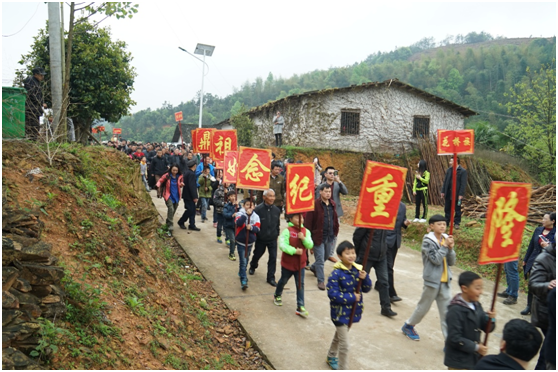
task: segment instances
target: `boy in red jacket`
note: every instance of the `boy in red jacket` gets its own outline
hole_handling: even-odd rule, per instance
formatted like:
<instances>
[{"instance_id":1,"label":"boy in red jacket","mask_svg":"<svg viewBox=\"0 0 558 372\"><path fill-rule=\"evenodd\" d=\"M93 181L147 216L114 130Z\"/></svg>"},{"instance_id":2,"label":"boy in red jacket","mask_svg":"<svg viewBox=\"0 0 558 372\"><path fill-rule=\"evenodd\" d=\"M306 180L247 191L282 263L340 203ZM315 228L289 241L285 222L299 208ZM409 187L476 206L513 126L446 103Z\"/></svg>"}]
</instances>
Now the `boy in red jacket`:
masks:
<instances>
[{"instance_id":1,"label":"boy in red jacket","mask_svg":"<svg viewBox=\"0 0 558 372\"><path fill-rule=\"evenodd\" d=\"M286 216L288 221L288 228L283 230L279 238L279 247L282 252L281 263L281 277L277 285L274 297L274 304L278 306L282 306L282 294L284 287L292 276L295 277L297 304L297 308L295 314L304 318L308 317L308 312L304 306L304 269L307 259L307 250L313 249L313 243L310 231L303 226L304 219L301 214L291 214Z\"/></svg>"}]
</instances>

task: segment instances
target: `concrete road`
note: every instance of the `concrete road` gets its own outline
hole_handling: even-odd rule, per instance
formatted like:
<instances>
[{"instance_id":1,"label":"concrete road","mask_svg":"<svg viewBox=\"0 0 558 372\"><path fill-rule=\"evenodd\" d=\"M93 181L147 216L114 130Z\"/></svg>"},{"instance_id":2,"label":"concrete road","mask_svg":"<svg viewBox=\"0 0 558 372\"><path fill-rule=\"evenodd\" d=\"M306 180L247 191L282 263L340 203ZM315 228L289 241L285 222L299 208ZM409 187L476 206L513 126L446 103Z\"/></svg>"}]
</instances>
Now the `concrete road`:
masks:
<instances>
[{"instance_id":1,"label":"concrete road","mask_svg":"<svg viewBox=\"0 0 558 372\"><path fill-rule=\"evenodd\" d=\"M255 275L249 277L249 289L241 290L238 275L238 261L229 261L227 245L216 243L216 230L211 222L213 210L208 213L209 222L203 223L198 215L195 221L202 231L194 232L179 229L176 223L184 211L182 201L175 218L174 237L186 252L230 309L239 311L240 315L238 319L275 368L281 370L330 370L325 360L335 329L330 319L329 301L326 291L318 290L316 278L307 270L305 274L305 305L310 315L306 320L296 315L296 296L294 278L288 283L283 294L283 307L275 306L273 302L274 287L266 283L267 253L262 257ZM420 253L403 246L399 251L395 265L395 285L402 300L391 307L399 315L391 319L380 315L379 293L373 290L364 296L365 309L361 322L354 324L350 332L350 369L400 370L447 369L443 363L443 338L436 303L416 329L421 338L419 342L411 341L402 334L401 327L413 311L422 291L422 262ZM517 305L505 306L499 298L497 306L497 327L489 337L489 354L497 354L504 324L512 318L525 318L518 313L526 306L526 296L521 294ZM485 309L489 309L494 283L486 280L481 303ZM353 226L341 224L338 243L344 240L352 241ZM152 190L153 201L164 222L167 212L163 199L157 199ZM452 294L459 293L457 278L462 271L453 266ZM328 261L325 265L326 278L332 272L333 264ZM280 278L280 252L278 252L276 280ZM530 364L532 370L536 363L536 357ZM282 220L281 229L286 228L286 222ZM372 270L372 281L376 281ZM499 292L505 288L501 284Z\"/></svg>"}]
</instances>

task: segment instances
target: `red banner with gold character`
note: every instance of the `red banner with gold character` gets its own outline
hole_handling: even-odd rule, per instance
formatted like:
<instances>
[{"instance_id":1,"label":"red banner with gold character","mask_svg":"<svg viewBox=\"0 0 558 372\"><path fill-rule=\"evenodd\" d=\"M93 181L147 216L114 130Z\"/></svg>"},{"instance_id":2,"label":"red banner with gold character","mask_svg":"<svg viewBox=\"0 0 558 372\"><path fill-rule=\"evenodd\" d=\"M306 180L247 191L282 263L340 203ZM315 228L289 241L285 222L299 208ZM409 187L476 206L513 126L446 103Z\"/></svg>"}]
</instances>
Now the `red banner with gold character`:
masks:
<instances>
[{"instance_id":1,"label":"red banner with gold character","mask_svg":"<svg viewBox=\"0 0 558 372\"><path fill-rule=\"evenodd\" d=\"M195 153L197 153L195 146L195 145L197 142L196 137L197 133L197 129L193 129L195 130L191 130L191 137L192 151Z\"/></svg>"},{"instance_id":2,"label":"red banner with gold character","mask_svg":"<svg viewBox=\"0 0 558 372\"><path fill-rule=\"evenodd\" d=\"M226 151L225 154L224 165L223 182L228 183L237 183L238 173L238 151Z\"/></svg>"},{"instance_id":3,"label":"red banner with gold character","mask_svg":"<svg viewBox=\"0 0 558 372\"><path fill-rule=\"evenodd\" d=\"M474 130L437 130L437 151L438 155L453 155L454 153L461 154L474 154Z\"/></svg>"},{"instance_id":4,"label":"red banner with gold character","mask_svg":"<svg viewBox=\"0 0 558 372\"><path fill-rule=\"evenodd\" d=\"M311 163L305 164L287 164L286 169L286 210L288 214L300 213L314 210L314 187L314 172L315 166Z\"/></svg>"},{"instance_id":5,"label":"red banner with gold character","mask_svg":"<svg viewBox=\"0 0 558 372\"><path fill-rule=\"evenodd\" d=\"M519 256L524 228L526 224L531 193L531 184L523 183L502 182L496 181L491 183L485 229L481 248L479 256L479 264L503 263L517 260Z\"/></svg>"},{"instance_id":6,"label":"red banner with gold character","mask_svg":"<svg viewBox=\"0 0 558 372\"><path fill-rule=\"evenodd\" d=\"M213 133L216 130L212 128L198 128L192 136L193 140L193 151L196 153L203 153L210 154L211 152Z\"/></svg>"},{"instance_id":7,"label":"red banner with gold character","mask_svg":"<svg viewBox=\"0 0 558 372\"><path fill-rule=\"evenodd\" d=\"M243 188L257 190L264 190L269 188L271 160L271 150L260 149L244 147L241 146L239 151L238 162L238 177L237 188Z\"/></svg>"},{"instance_id":8,"label":"red banner with gold character","mask_svg":"<svg viewBox=\"0 0 558 372\"><path fill-rule=\"evenodd\" d=\"M407 169L405 168L372 161L367 161L366 168L364 174L358 203L353 226L377 229L394 229L400 202L405 185L405 180Z\"/></svg>"},{"instance_id":9,"label":"red banner with gold character","mask_svg":"<svg viewBox=\"0 0 558 372\"><path fill-rule=\"evenodd\" d=\"M237 142L237 134L236 130L217 130L213 132L211 157L215 160L224 160L225 152L228 151L237 151L238 147Z\"/></svg>"},{"instance_id":10,"label":"red banner with gold character","mask_svg":"<svg viewBox=\"0 0 558 372\"><path fill-rule=\"evenodd\" d=\"M215 167L213 168L218 169L219 169L223 170L224 168L224 161L222 160L215 160Z\"/></svg>"}]
</instances>

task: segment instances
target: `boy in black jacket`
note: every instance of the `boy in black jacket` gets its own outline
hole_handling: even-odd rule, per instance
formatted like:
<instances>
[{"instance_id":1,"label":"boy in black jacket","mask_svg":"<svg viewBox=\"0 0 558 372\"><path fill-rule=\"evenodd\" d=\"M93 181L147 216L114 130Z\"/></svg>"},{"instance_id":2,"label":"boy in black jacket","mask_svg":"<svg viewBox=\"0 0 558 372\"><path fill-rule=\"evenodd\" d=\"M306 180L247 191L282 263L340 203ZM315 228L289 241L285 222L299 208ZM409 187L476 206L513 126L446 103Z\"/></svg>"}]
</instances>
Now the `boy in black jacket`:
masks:
<instances>
[{"instance_id":1,"label":"boy in black jacket","mask_svg":"<svg viewBox=\"0 0 558 372\"><path fill-rule=\"evenodd\" d=\"M487 355L488 347L480 343L481 330L485 330L488 322L492 322L490 332L494 331L495 325L495 312L485 312L478 301L483 291L483 285L482 278L477 274L469 271L465 271L459 277L459 285L462 292L454 297L449 306L446 319L447 320L448 334L445 345L445 353L444 364L451 369L474 369L481 355Z\"/></svg>"}]
</instances>

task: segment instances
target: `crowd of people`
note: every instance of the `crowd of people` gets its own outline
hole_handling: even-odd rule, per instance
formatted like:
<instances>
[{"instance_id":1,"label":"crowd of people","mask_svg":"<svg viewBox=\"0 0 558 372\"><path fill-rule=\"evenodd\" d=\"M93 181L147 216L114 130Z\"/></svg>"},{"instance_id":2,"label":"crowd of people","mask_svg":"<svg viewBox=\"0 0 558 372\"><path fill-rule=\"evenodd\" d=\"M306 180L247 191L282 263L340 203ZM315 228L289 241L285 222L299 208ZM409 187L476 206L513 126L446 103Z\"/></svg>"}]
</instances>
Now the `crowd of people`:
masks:
<instances>
[{"instance_id":1,"label":"crowd of people","mask_svg":"<svg viewBox=\"0 0 558 372\"><path fill-rule=\"evenodd\" d=\"M418 162L413 188L416 199L415 219L411 221L406 218L407 207L400 202L395 228L391 230L355 228L352 241L336 243L342 214L341 195L349 192L334 167L322 167L318 158L314 158L316 188L314 210L303 214L284 214L289 226L281 232L280 225L286 198L285 165L294 159L273 160L270 169L270 189L263 191L237 190L234 184L223 183L222 170L216 169L210 157L192 153L190 146L173 147L163 143L131 143L123 140L106 144L125 153L140 164L139 170L147 192L156 188L157 197L164 199L168 209L166 224L170 236L174 229L174 216L182 198L185 211L176 224L182 229L201 230L196 224L197 215L203 224L209 220L207 211L213 207L213 226L216 230L216 242L229 246L228 259L238 261L240 285L243 291L248 288L249 277L255 274L262 256L267 252L266 282L275 288L274 305L282 306L284 287L293 276L296 287L296 314L305 318L309 316L304 300L305 270L316 276L317 289L326 291L330 300L331 318L336 330L326 360L331 369L348 369L349 323L358 323L363 313L363 294L374 288L379 292L381 316L397 317L390 304L403 300L397 294L394 284L394 264L401 242L402 230L412 223L428 223L429 232L422 240L423 289L414 311L402 326L402 333L414 342L420 340L416 327L428 313L435 300L437 305L444 339L444 364L450 369L524 369L540 349L543 338L537 327L547 336L536 369L555 368L555 213L546 214L540 227L536 229L523 262L524 274L529 280L529 304L522 314L532 314L532 323L514 318L504 326L499 355L487 355L487 347L481 343L481 333L494 331L496 326L495 311L485 311L478 300L483 290L483 280L478 274L466 270L457 278L461 293L451 297L452 267L456 261L454 237L445 233L451 217L451 205L455 204L454 228L459 228L461 217L461 203L467 181L467 171L457 163L456 201L452 201L452 161L445 177L441 195L445 198L445 215L428 216L428 186L430 177L425 160ZM518 283L513 283L518 264L506 264L507 289L498 295L510 302L510 298L517 300ZM277 248L282 252L280 278L276 283ZM333 271L326 280L324 269L327 260L333 263ZM377 279L373 287L369 274L373 267ZM367 242L371 242L368 258L364 261ZM351 321L352 306L357 307ZM363 282L360 291L356 290L359 282Z\"/></svg>"}]
</instances>

